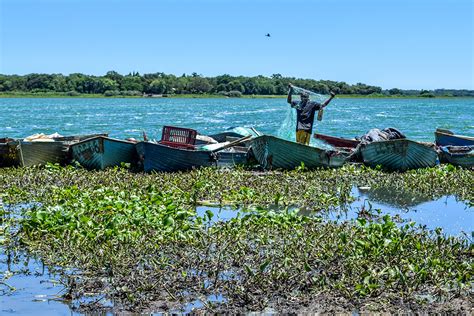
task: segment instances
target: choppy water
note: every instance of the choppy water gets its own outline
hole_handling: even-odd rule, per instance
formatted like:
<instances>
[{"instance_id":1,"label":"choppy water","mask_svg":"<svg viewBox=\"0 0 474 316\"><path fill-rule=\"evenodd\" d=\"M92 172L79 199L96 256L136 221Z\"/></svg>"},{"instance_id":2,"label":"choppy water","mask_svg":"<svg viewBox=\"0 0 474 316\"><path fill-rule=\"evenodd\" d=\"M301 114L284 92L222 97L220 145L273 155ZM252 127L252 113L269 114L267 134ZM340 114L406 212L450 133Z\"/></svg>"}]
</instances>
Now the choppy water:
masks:
<instances>
[{"instance_id":1,"label":"choppy water","mask_svg":"<svg viewBox=\"0 0 474 316\"><path fill-rule=\"evenodd\" d=\"M278 99L172 99L167 98L153 99L90 99L56 98L42 99L26 98L0 99L0 137L22 137L37 133L49 133L58 132L64 135L106 132L117 138L131 137L140 138L144 129L152 138L160 138L162 125L173 125L193 128L204 134L216 133L232 126L253 126L262 132L276 135L287 117L289 106L284 98ZM474 135L474 99L336 99L325 109L324 118L321 122L315 122L315 131L345 137L352 137L361 135L371 128L397 127L409 137L416 140L433 141L434 137L433 132L438 127L448 128L460 134Z\"/></svg>"}]
</instances>

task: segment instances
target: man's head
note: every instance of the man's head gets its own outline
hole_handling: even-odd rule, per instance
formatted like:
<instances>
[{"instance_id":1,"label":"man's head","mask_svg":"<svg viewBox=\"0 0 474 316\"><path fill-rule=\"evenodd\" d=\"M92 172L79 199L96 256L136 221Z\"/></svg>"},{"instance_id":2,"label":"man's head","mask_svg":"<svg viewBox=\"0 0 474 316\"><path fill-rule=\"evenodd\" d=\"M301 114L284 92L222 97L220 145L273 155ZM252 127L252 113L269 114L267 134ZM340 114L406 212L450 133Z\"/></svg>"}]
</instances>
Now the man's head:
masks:
<instances>
[{"instance_id":1,"label":"man's head","mask_svg":"<svg viewBox=\"0 0 474 316\"><path fill-rule=\"evenodd\" d=\"M300 97L302 101L306 101L309 100L309 94L306 92L301 92L300 95Z\"/></svg>"}]
</instances>

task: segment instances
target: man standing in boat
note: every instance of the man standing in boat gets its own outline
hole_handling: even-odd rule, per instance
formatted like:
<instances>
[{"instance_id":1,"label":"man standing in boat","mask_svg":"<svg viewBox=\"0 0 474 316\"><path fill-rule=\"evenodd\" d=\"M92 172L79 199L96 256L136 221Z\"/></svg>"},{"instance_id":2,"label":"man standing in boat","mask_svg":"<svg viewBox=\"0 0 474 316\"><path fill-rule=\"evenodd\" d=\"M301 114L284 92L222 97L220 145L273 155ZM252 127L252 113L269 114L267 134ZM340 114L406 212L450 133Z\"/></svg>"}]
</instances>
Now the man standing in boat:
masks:
<instances>
[{"instance_id":1,"label":"man standing in boat","mask_svg":"<svg viewBox=\"0 0 474 316\"><path fill-rule=\"evenodd\" d=\"M314 121L315 112L321 110L328 105L335 95L335 92L330 92L330 97L322 104L315 101L310 101L308 93L304 91L300 93L301 101L292 101L293 86L290 82L287 101L291 106L296 109L297 113L296 141L298 143L309 145Z\"/></svg>"}]
</instances>

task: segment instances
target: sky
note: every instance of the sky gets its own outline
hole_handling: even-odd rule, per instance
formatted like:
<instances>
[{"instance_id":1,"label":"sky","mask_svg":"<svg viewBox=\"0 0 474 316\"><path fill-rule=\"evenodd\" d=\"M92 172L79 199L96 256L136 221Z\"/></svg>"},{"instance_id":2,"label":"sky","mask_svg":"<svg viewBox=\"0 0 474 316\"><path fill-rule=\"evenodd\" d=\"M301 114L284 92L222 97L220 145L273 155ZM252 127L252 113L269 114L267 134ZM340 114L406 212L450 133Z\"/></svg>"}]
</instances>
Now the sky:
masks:
<instances>
[{"instance_id":1,"label":"sky","mask_svg":"<svg viewBox=\"0 0 474 316\"><path fill-rule=\"evenodd\" d=\"M474 77L473 0L224 0L0 0L0 74L49 73L103 75L112 69L124 75L137 70L140 74L160 72L178 75L196 73L206 76L215 76L224 74L250 76L280 74L284 76L320 80L342 81L352 84L360 82L385 88L420 89L450 88L455 89L474 89Z\"/></svg>"}]
</instances>

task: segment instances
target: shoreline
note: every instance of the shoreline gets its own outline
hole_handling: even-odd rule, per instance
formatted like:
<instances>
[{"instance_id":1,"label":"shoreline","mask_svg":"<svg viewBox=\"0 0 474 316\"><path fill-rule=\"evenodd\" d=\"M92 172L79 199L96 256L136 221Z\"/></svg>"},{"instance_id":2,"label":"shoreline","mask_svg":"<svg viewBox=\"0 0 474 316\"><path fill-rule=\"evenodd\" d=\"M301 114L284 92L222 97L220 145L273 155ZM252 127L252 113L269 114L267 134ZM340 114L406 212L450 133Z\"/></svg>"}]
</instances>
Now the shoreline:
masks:
<instances>
[{"instance_id":1,"label":"shoreline","mask_svg":"<svg viewBox=\"0 0 474 316\"><path fill-rule=\"evenodd\" d=\"M6 94L0 93L0 99L29 98L50 98L95 99L159 99L163 98L194 99L207 99L211 98L216 99L282 99L287 97L287 95L243 95L240 97L233 97L211 94L192 94L174 95L150 97L136 96L107 96L100 94L82 94L75 96L56 94L30 94L26 93L22 94ZM349 99L353 98L362 99L474 99L474 97L464 96L444 96L432 97L410 96L383 96L379 95L375 96L367 95L336 95L336 98L340 98Z\"/></svg>"}]
</instances>

